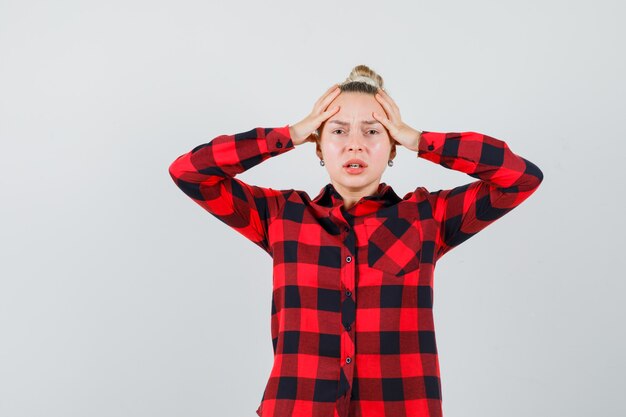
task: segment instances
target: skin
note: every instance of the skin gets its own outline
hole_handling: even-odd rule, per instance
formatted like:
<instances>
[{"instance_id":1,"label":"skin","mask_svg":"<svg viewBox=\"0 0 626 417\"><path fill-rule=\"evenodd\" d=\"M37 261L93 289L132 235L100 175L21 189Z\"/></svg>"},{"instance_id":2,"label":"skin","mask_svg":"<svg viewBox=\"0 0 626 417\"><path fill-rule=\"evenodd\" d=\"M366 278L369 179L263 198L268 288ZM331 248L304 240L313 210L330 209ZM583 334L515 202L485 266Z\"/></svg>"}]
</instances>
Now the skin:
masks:
<instances>
[{"instance_id":1,"label":"skin","mask_svg":"<svg viewBox=\"0 0 626 417\"><path fill-rule=\"evenodd\" d=\"M324 159L326 168L332 184L343 199L345 208L349 209L363 197L374 194L378 188L383 173L387 166L388 160L395 157L397 144L417 152L421 133L402 122L398 107L388 94L382 89L375 95L351 92L343 93L335 84L320 97L309 115L289 128L294 145L310 142L316 143L316 153L320 159ZM352 158L362 159L368 165L362 173L357 175L348 174L342 165ZM321 133L319 139L314 133L319 128ZM340 125L338 121L346 123ZM363 123L369 121L374 123Z\"/></svg>"}]
</instances>

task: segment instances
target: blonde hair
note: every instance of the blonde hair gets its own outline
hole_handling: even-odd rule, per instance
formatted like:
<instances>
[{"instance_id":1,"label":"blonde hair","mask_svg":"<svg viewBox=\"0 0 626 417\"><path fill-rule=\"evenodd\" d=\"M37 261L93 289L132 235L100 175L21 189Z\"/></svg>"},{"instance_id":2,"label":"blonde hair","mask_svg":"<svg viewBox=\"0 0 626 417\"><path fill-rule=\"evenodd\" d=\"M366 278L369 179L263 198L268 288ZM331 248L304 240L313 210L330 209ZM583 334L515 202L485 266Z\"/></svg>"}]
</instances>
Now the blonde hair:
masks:
<instances>
[{"instance_id":1,"label":"blonde hair","mask_svg":"<svg viewBox=\"0 0 626 417\"><path fill-rule=\"evenodd\" d=\"M379 89L383 89L383 81L382 77L366 65L357 65L352 70L344 82L339 85L342 92L360 92L375 95Z\"/></svg>"}]
</instances>

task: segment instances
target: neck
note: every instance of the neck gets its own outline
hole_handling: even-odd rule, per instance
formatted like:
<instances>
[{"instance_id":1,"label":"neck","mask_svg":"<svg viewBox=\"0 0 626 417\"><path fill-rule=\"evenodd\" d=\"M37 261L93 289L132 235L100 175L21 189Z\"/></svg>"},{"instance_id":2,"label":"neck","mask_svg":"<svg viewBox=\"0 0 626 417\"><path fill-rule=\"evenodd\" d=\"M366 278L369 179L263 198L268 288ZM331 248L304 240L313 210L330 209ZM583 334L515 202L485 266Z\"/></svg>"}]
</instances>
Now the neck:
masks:
<instances>
[{"instance_id":1,"label":"neck","mask_svg":"<svg viewBox=\"0 0 626 417\"><path fill-rule=\"evenodd\" d=\"M344 187L332 181L331 181L333 186L337 192L341 195L344 202L344 208L349 209L353 207L361 198L375 194L378 189L380 182L374 182L370 184L363 188L355 189Z\"/></svg>"}]
</instances>

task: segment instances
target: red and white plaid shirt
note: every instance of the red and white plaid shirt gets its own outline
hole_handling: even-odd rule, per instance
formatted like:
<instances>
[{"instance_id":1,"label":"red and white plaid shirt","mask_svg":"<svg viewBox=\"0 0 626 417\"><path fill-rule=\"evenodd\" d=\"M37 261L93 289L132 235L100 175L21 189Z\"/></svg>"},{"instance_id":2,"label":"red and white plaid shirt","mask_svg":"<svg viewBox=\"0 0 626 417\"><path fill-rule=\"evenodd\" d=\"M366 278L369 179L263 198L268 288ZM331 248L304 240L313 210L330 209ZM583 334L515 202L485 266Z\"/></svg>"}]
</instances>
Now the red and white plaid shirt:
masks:
<instances>
[{"instance_id":1,"label":"red and white plaid shirt","mask_svg":"<svg viewBox=\"0 0 626 417\"><path fill-rule=\"evenodd\" d=\"M258 128L232 135L221 135L177 158L168 169L176 185L197 204L265 250L273 258L273 278L271 327L274 361L257 413L263 417L442 417L442 392L433 318L433 275L436 262L446 253L519 205L537 189L543 178L541 170L531 162L513 153L504 141L476 132L450 133L423 132L417 156L472 176L479 180L450 189L431 192L420 186L400 199L388 184L381 183L376 194L362 198L356 205L346 211L341 197L330 183L312 200L306 192L292 189L278 190L251 185L237 179L236 175L270 158L295 149L287 126L276 128Z\"/></svg>"}]
</instances>

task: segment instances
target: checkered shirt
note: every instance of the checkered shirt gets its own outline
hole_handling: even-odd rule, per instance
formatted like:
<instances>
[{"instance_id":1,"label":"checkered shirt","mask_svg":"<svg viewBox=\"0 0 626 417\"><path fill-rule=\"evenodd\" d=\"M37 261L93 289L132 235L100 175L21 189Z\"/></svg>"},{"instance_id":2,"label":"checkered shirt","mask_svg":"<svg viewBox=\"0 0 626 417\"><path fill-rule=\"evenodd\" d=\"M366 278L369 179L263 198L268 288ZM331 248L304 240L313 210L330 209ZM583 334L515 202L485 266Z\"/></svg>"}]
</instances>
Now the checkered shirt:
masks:
<instances>
[{"instance_id":1,"label":"checkered shirt","mask_svg":"<svg viewBox=\"0 0 626 417\"><path fill-rule=\"evenodd\" d=\"M344 208L342 198L330 183L312 200L305 191L290 189L279 190L247 184L235 176L272 157L295 149L287 126L272 128L258 127L243 133L219 136L174 159L168 170L176 185L198 205L267 252L273 260L273 280L271 310L271 338L274 356L273 365L256 413L262 417L442 417L442 393L433 312L433 281L435 264L442 256L522 203L537 189L543 178L541 170L531 162L513 153L504 141L476 132L444 133L423 131L416 156L474 177L474 181L453 188L431 192L421 186L400 198L387 183L380 183L376 193L364 197L348 210Z\"/></svg>"}]
</instances>

